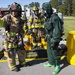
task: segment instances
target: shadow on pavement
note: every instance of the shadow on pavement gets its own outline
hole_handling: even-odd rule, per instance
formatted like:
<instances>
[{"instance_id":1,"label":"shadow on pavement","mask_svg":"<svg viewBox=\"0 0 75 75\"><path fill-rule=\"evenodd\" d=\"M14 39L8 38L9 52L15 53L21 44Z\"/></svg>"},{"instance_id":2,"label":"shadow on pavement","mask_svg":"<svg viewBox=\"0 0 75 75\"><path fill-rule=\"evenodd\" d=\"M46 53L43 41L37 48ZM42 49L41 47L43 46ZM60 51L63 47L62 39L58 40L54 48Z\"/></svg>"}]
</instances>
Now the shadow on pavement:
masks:
<instances>
[{"instance_id":1,"label":"shadow on pavement","mask_svg":"<svg viewBox=\"0 0 75 75\"><path fill-rule=\"evenodd\" d=\"M48 60L32 60L34 61L30 61L27 63L31 66L35 65L46 62Z\"/></svg>"},{"instance_id":2,"label":"shadow on pavement","mask_svg":"<svg viewBox=\"0 0 75 75\"><path fill-rule=\"evenodd\" d=\"M60 61L60 65L62 65L61 68L61 70L70 65L67 61L66 57Z\"/></svg>"}]
</instances>

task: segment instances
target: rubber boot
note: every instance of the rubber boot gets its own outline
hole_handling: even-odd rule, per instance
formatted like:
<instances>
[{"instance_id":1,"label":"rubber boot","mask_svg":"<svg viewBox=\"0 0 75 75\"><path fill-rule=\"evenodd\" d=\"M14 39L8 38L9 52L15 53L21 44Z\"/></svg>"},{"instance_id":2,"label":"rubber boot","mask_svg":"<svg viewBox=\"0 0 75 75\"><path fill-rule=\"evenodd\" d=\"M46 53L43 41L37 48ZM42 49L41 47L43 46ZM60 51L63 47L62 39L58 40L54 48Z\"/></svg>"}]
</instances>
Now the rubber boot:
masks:
<instances>
[{"instance_id":1,"label":"rubber boot","mask_svg":"<svg viewBox=\"0 0 75 75\"><path fill-rule=\"evenodd\" d=\"M55 67L55 71L54 69L53 74L58 74L60 70L60 66L58 65Z\"/></svg>"},{"instance_id":2,"label":"rubber boot","mask_svg":"<svg viewBox=\"0 0 75 75\"><path fill-rule=\"evenodd\" d=\"M54 65L52 65L48 63L49 64L44 64L44 67L54 67Z\"/></svg>"}]
</instances>

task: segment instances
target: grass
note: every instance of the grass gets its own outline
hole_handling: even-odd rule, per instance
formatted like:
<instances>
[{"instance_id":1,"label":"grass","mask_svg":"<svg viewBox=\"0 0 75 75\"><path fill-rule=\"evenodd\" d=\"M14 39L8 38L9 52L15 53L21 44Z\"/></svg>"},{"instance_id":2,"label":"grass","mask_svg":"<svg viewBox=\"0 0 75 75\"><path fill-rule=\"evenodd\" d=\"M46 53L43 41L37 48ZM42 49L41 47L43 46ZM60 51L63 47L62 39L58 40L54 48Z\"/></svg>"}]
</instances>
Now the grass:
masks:
<instances>
[{"instance_id":1,"label":"grass","mask_svg":"<svg viewBox=\"0 0 75 75\"><path fill-rule=\"evenodd\" d=\"M64 17L64 31L65 35L62 37L66 39L68 35L68 32L71 31L75 31L75 17Z\"/></svg>"},{"instance_id":2,"label":"grass","mask_svg":"<svg viewBox=\"0 0 75 75\"><path fill-rule=\"evenodd\" d=\"M2 26L4 22L0 19L0 28Z\"/></svg>"}]
</instances>

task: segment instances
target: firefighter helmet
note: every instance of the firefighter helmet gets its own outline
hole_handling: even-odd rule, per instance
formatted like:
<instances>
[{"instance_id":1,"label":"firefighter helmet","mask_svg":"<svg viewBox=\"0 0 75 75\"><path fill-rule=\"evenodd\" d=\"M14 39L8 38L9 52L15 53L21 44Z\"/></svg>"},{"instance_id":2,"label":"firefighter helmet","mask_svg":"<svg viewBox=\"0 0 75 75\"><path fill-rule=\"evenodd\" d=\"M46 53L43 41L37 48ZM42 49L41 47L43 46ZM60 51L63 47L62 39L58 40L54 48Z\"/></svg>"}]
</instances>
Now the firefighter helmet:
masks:
<instances>
[{"instance_id":1,"label":"firefighter helmet","mask_svg":"<svg viewBox=\"0 0 75 75\"><path fill-rule=\"evenodd\" d=\"M35 6L34 6L32 10L33 10L35 15L38 16L42 13L42 10Z\"/></svg>"},{"instance_id":2,"label":"firefighter helmet","mask_svg":"<svg viewBox=\"0 0 75 75\"><path fill-rule=\"evenodd\" d=\"M39 11L39 8L35 6L31 9L35 12L35 11Z\"/></svg>"},{"instance_id":3,"label":"firefighter helmet","mask_svg":"<svg viewBox=\"0 0 75 75\"><path fill-rule=\"evenodd\" d=\"M12 11L17 11L18 12L18 16L21 16L22 10L21 5L15 2L11 5L10 9L12 13Z\"/></svg>"},{"instance_id":4,"label":"firefighter helmet","mask_svg":"<svg viewBox=\"0 0 75 75\"><path fill-rule=\"evenodd\" d=\"M41 8L40 10L39 8L39 14L43 13L42 12Z\"/></svg>"}]
</instances>

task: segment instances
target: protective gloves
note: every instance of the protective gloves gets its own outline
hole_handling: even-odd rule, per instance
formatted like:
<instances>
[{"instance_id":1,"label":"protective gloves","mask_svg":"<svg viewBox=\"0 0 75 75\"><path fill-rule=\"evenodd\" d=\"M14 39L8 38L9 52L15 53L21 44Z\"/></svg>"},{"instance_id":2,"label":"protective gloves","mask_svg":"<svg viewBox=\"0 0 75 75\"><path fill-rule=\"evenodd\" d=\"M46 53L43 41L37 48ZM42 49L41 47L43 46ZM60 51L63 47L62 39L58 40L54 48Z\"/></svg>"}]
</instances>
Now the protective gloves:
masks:
<instances>
[{"instance_id":1,"label":"protective gloves","mask_svg":"<svg viewBox=\"0 0 75 75\"><path fill-rule=\"evenodd\" d=\"M58 48L59 42L53 42L55 43L51 43L51 48L54 49Z\"/></svg>"}]
</instances>

